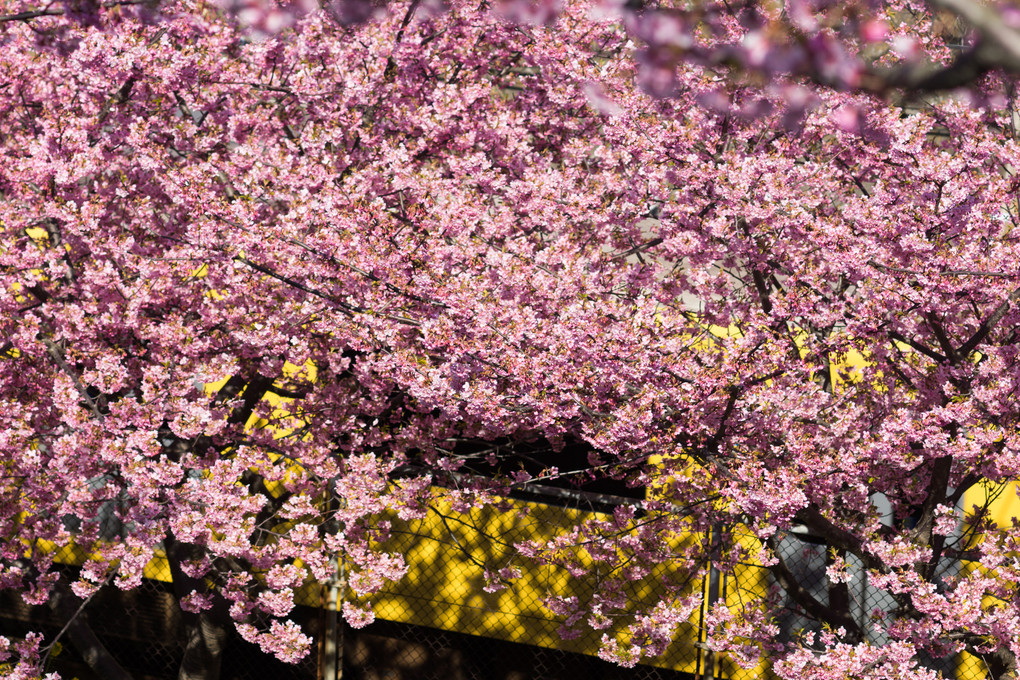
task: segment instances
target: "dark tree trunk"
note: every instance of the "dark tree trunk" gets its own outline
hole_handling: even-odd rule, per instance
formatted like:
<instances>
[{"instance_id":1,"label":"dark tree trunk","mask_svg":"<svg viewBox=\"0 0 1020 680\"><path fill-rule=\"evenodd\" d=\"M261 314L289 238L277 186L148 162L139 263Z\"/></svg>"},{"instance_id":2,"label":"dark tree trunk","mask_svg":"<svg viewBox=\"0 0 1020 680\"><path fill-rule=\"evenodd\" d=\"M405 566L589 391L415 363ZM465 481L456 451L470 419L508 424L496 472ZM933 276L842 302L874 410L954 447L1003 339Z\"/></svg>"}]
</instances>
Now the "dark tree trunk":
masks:
<instances>
[{"instance_id":1,"label":"dark tree trunk","mask_svg":"<svg viewBox=\"0 0 1020 680\"><path fill-rule=\"evenodd\" d=\"M204 611L187 624L187 639L184 656L178 676L178 680L219 680L223 653L227 640L228 632L226 626L215 620Z\"/></svg>"},{"instance_id":2,"label":"dark tree trunk","mask_svg":"<svg viewBox=\"0 0 1020 680\"><path fill-rule=\"evenodd\" d=\"M181 612L186 629L186 642L184 658L179 671L178 680L219 680L223 655L229 636L230 622L226 602L213 592L214 607L198 614ZM177 541L172 534L167 534L164 543L172 578L175 597L179 601L192 592L209 593L209 588L203 579L188 577L180 567L184 560L200 557L205 549L201 546Z\"/></svg>"},{"instance_id":3,"label":"dark tree trunk","mask_svg":"<svg viewBox=\"0 0 1020 680\"><path fill-rule=\"evenodd\" d=\"M1000 647L999 649L991 653L980 655L982 659L987 665L990 671L990 677L996 680L1016 680L1017 676L1017 658L1010 650L1004 647Z\"/></svg>"},{"instance_id":4,"label":"dark tree trunk","mask_svg":"<svg viewBox=\"0 0 1020 680\"><path fill-rule=\"evenodd\" d=\"M94 633L88 623L80 601L77 597L61 588L57 588L50 597L50 607L68 621L66 628L67 637L89 667L99 676L107 680L132 680L132 676L120 665Z\"/></svg>"}]
</instances>

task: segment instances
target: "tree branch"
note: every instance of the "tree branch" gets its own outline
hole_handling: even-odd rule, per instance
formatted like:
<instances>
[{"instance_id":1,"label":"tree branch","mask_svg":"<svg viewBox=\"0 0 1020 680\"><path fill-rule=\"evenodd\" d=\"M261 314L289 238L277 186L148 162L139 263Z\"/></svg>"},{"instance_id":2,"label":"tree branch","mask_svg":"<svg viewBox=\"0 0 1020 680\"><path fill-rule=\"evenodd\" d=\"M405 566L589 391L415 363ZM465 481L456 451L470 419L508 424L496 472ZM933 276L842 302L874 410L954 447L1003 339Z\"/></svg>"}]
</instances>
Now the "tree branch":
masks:
<instances>
[{"instance_id":1,"label":"tree branch","mask_svg":"<svg viewBox=\"0 0 1020 680\"><path fill-rule=\"evenodd\" d=\"M834 547L843 549L859 558L866 568L873 569L886 573L889 569L884 564L870 553L864 550L864 542L857 536L835 525L821 514L817 508L810 507L801 509L794 517L795 521L804 525L814 534L824 539L827 544Z\"/></svg>"},{"instance_id":2,"label":"tree branch","mask_svg":"<svg viewBox=\"0 0 1020 680\"><path fill-rule=\"evenodd\" d=\"M784 590L807 614L824 623L828 623L834 627L843 627L851 637L857 640L861 639L863 635L861 630L848 611L841 611L823 604L798 582L796 577L785 562L780 551L778 538L774 535L767 538L767 543L777 562L769 568L778 583Z\"/></svg>"},{"instance_id":3,"label":"tree branch","mask_svg":"<svg viewBox=\"0 0 1020 680\"><path fill-rule=\"evenodd\" d=\"M85 619L84 610L99 591L98 588L76 608L71 600L75 596L65 591L63 587L59 587L51 594L50 607L60 615L67 618L67 622L50 644L42 663L44 668L52 652L54 646L65 633L88 666L104 680L133 680L131 676L110 653L95 634Z\"/></svg>"},{"instance_id":4,"label":"tree branch","mask_svg":"<svg viewBox=\"0 0 1020 680\"><path fill-rule=\"evenodd\" d=\"M57 365L72 381L76 389L88 408L92 413L96 419L100 421L104 420L104 416L96 402L88 393L78 374L66 361L62 351L58 345L48 338L43 338L41 341L46 348L49 355Z\"/></svg>"},{"instance_id":5,"label":"tree branch","mask_svg":"<svg viewBox=\"0 0 1020 680\"><path fill-rule=\"evenodd\" d=\"M889 338L895 341L901 342L909 346L915 350L939 363L945 363L948 358L921 344L895 331L888 331Z\"/></svg>"},{"instance_id":6,"label":"tree branch","mask_svg":"<svg viewBox=\"0 0 1020 680\"><path fill-rule=\"evenodd\" d=\"M958 350L958 354L963 357L968 356L989 334L1010 309L1011 304L1020 299L1020 287L1018 287L980 324L978 329L971 338L966 341Z\"/></svg>"},{"instance_id":7,"label":"tree branch","mask_svg":"<svg viewBox=\"0 0 1020 680\"><path fill-rule=\"evenodd\" d=\"M959 357L953 347L943 326L935 319L933 314L927 314L928 323L939 344L949 361L954 365L959 363Z\"/></svg>"},{"instance_id":8,"label":"tree branch","mask_svg":"<svg viewBox=\"0 0 1020 680\"><path fill-rule=\"evenodd\" d=\"M44 8L46 9L28 10L14 14L0 15L0 23L16 21L29 21L33 19L48 16L62 16L66 14L65 9ZM151 4L150 0L117 0L119 1L102 3L100 7L104 9L108 9L120 6L127 6L147 4Z\"/></svg>"}]
</instances>

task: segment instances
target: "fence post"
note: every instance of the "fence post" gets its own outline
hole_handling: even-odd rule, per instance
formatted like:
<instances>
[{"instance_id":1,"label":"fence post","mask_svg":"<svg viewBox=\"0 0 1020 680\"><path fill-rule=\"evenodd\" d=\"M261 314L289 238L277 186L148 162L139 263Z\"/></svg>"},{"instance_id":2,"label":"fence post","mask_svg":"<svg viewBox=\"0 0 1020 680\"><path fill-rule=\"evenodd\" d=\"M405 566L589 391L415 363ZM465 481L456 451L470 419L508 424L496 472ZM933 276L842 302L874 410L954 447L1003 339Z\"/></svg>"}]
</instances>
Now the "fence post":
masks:
<instances>
[{"instance_id":1,"label":"fence post","mask_svg":"<svg viewBox=\"0 0 1020 680\"><path fill-rule=\"evenodd\" d=\"M324 652L322 680L342 680L343 672L343 630L338 620L338 610L341 605L340 594L343 577L343 559L337 556L337 564L335 573L329 584L329 592L326 603L326 622L324 634Z\"/></svg>"},{"instance_id":2,"label":"fence post","mask_svg":"<svg viewBox=\"0 0 1020 680\"><path fill-rule=\"evenodd\" d=\"M709 565L708 586L703 609L706 613L710 612L715 603L720 600L722 575L716 565L717 549L712 545L712 541L721 540L721 525L713 525L709 533ZM706 649L705 662L701 677L708 680L714 680L716 676L716 654L712 651Z\"/></svg>"}]
</instances>

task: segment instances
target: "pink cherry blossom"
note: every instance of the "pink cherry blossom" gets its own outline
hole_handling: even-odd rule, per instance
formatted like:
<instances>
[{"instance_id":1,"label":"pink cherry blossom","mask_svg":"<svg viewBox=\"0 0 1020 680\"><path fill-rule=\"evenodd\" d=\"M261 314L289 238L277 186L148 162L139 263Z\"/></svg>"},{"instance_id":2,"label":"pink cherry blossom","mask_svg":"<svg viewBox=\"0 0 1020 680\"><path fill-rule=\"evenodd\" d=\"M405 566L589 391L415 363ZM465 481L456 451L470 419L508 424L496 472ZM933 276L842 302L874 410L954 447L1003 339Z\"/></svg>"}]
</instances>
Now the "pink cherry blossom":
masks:
<instances>
[{"instance_id":1,"label":"pink cherry blossom","mask_svg":"<svg viewBox=\"0 0 1020 680\"><path fill-rule=\"evenodd\" d=\"M394 537L437 515L466 532L472 512L524 513L512 496L556 484L616 510L566 514L562 525L519 537L475 535L500 542L500 559L477 563L480 587L507 588L533 569L550 569L569 586L542 596L565 638L593 628L601 656L629 666L660 654L697 618L707 648L749 668L768 662L779 678L931 678L924 660L971 652L999 679L1016 673L1020 527L993 514L992 496L1020 476L1018 203L1014 68L958 56L1010 37L986 23L958 36L923 4L856 2L727 7L726 3L638 9L620 2L438 3L72 3L42 12L21 0L3 0L0 15L0 518L0 584L31 603L138 587L154 557L168 560L179 605L291 662L308 652L309 638L287 617L305 584L337 584L349 624L370 623L373 597L422 566L394 546ZM6 646L15 673L36 677L51 641L36 637ZM814 544L827 600L804 586L787 547ZM708 598L696 584L756 572L756 585L727 600ZM75 544L87 556L70 582L51 548ZM895 606L849 606L850 584L879 592ZM795 636L778 623L783 612L799 615L817 635ZM655 578L654 597L631 598L633 584ZM603 484L642 499L606 501Z\"/></svg>"}]
</instances>

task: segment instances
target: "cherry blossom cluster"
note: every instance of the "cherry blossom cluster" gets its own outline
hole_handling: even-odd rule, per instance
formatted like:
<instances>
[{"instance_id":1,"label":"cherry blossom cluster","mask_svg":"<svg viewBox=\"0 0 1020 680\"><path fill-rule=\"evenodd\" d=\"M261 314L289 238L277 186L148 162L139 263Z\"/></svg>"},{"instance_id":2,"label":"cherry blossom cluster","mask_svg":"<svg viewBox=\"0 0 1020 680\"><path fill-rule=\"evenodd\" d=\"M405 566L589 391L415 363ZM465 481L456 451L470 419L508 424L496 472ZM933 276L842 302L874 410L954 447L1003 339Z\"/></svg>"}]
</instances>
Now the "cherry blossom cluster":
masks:
<instances>
[{"instance_id":1,"label":"cherry blossom cluster","mask_svg":"<svg viewBox=\"0 0 1020 680\"><path fill-rule=\"evenodd\" d=\"M903 3L748 5L734 15L707 3L666 11L568 1L546 5L401 2L280 8L180 0L156 4L70 3L40 13L18 0L0 2L0 548L0 585L34 603L138 585L154 555L167 557L181 607L212 629L229 626L287 661L307 651L308 639L287 617L302 586L340 580L351 625L372 621L371 596L416 567L386 546L395 523L492 506L529 485L610 480L649 490L643 503L581 517L551 538L510 545L518 562L484 565L488 588L498 589L535 564L561 570L591 595L549 593L548 606L571 636L585 626L605 634L602 656L628 665L662 652L701 609L707 647L750 666L767 657L780 677L928 677L921 660L969 651L1001 677L1015 672L1020 630L1018 527L994 524L986 503L966 508L964 497L1020 477L1018 202L1020 149L1007 75L984 75L968 96L906 99L874 75L910 59L953 67L955 33L925 6ZM803 588L778 547L794 529L828 545L827 600ZM750 565L775 589L711 608L693 586L712 568L730 576ZM839 604L853 580L862 578L897 604L862 621ZM777 637L775 615L793 608L826 634ZM539 441L551 452L541 472L514 466L510 454ZM669 570L656 602L633 602L627 584L658 576ZM69 584L55 560L56 546L80 549L80 574ZM10 648L26 669L45 657L47 643L33 639ZM556 457L572 441L589 450L583 471L561 466Z\"/></svg>"}]
</instances>

